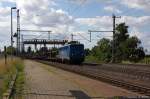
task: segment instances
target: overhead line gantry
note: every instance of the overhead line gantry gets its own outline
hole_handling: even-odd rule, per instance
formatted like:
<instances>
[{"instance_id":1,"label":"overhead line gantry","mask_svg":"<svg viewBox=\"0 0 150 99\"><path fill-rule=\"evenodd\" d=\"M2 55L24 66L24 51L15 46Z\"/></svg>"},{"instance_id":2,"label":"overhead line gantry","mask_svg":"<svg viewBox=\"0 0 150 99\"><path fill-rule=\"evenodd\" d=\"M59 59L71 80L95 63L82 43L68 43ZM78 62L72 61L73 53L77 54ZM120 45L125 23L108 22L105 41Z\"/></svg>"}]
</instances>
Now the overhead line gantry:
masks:
<instances>
[{"instance_id":1,"label":"overhead line gantry","mask_svg":"<svg viewBox=\"0 0 150 99\"><path fill-rule=\"evenodd\" d=\"M69 41L67 40L50 40L50 33L53 31L49 30L22 30L24 29L20 30L20 31L27 32L48 32L49 33L48 38L49 39L36 39L38 38L30 39L24 39L22 34L22 47L23 45L22 50L24 50L24 45L27 44L34 44L35 46L35 50L37 50L37 45L40 44L40 45L43 44L46 48L46 44L54 44L55 47L55 44L62 45L63 45Z\"/></svg>"}]
</instances>

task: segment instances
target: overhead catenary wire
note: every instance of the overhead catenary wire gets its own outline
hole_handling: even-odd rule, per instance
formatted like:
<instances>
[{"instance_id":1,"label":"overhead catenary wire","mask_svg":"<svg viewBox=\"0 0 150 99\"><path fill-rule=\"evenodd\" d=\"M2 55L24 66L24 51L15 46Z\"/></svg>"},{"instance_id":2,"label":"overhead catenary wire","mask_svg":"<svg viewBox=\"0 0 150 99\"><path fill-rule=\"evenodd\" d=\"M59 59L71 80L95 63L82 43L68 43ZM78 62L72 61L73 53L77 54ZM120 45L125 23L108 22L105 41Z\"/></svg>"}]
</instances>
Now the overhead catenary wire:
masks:
<instances>
[{"instance_id":1,"label":"overhead catenary wire","mask_svg":"<svg viewBox=\"0 0 150 99\"><path fill-rule=\"evenodd\" d=\"M81 37L90 42L90 40L85 37L79 33L78 33Z\"/></svg>"},{"instance_id":2,"label":"overhead catenary wire","mask_svg":"<svg viewBox=\"0 0 150 99\"><path fill-rule=\"evenodd\" d=\"M33 39L31 40L36 39L42 36L44 34L39 34L41 35L22 35L25 36L31 36L29 37L34 36L34 37L30 39Z\"/></svg>"}]
</instances>

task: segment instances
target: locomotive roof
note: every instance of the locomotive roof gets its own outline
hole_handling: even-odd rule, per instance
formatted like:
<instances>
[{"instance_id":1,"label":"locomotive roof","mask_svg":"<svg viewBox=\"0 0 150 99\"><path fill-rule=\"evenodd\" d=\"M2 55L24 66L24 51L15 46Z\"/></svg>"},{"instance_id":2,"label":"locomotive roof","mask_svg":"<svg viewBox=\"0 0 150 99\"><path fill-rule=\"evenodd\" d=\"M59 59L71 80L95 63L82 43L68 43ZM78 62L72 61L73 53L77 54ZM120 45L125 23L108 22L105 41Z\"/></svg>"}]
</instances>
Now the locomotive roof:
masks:
<instances>
[{"instance_id":1,"label":"locomotive roof","mask_svg":"<svg viewBox=\"0 0 150 99\"><path fill-rule=\"evenodd\" d=\"M79 43L77 44L66 44L60 48L72 45L84 45Z\"/></svg>"},{"instance_id":2,"label":"locomotive roof","mask_svg":"<svg viewBox=\"0 0 150 99\"><path fill-rule=\"evenodd\" d=\"M79 43L74 43L72 44L66 44L63 46L75 45L84 45Z\"/></svg>"}]
</instances>

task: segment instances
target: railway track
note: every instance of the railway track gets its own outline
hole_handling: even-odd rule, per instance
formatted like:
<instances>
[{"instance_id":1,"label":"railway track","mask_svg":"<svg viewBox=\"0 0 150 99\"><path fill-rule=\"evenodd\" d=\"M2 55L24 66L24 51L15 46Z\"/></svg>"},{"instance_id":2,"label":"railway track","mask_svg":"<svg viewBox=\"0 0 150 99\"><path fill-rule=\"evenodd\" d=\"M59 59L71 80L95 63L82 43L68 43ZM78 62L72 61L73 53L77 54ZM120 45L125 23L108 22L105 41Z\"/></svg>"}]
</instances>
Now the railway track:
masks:
<instances>
[{"instance_id":1,"label":"railway track","mask_svg":"<svg viewBox=\"0 0 150 99\"><path fill-rule=\"evenodd\" d=\"M123 79L115 77L114 78L111 74L107 74L104 72L96 72L93 70L89 70L83 68L85 67L79 66L73 66L64 64L56 63L49 62L47 61L39 60L37 61L45 64L51 65L55 67L60 68L64 70L72 72L86 76L92 78L108 83L113 85L127 89L132 91L135 92L148 96L150 96L150 86L148 87L141 84L133 81L133 82L127 79L124 79L123 77Z\"/></svg>"},{"instance_id":2,"label":"railway track","mask_svg":"<svg viewBox=\"0 0 150 99\"><path fill-rule=\"evenodd\" d=\"M150 65L146 64L129 64L115 63L116 64L112 63L108 63L104 65L118 66L126 67L124 66L129 67L133 67L134 66L136 68L141 68L145 67L146 68L150 68ZM102 65L99 63L95 63L87 62L82 63L85 65Z\"/></svg>"},{"instance_id":3,"label":"railway track","mask_svg":"<svg viewBox=\"0 0 150 99\"><path fill-rule=\"evenodd\" d=\"M110 64L112 63L104 64L90 63L83 63L83 65L85 65L89 66L87 65L92 66L103 66L111 68L113 67L114 69L114 67L117 68L129 69L140 70L147 72L150 72L150 65L136 64Z\"/></svg>"},{"instance_id":4,"label":"railway track","mask_svg":"<svg viewBox=\"0 0 150 99\"><path fill-rule=\"evenodd\" d=\"M92 69L100 70L104 70L114 72L125 74L129 74L128 75L133 77L133 76L137 79L146 80L150 80L150 65L148 69L148 64L146 70L144 67L136 68L137 66L136 65L130 66L132 65L127 66L129 65L114 65L114 63L111 67L111 64L92 64L93 68L92 66ZM88 66L87 67L91 68L91 65L89 64L84 64Z\"/></svg>"}]
</instances>

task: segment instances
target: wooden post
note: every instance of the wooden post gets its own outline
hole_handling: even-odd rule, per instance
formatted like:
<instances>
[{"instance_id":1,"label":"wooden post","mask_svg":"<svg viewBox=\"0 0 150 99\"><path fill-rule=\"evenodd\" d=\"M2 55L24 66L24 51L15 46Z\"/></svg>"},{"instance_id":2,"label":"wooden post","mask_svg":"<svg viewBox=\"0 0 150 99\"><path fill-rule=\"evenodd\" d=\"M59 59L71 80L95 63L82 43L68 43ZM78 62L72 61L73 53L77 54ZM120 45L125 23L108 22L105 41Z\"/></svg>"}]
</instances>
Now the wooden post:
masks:
<instances>
[{"instance_id":1,"label":"wooden post","mask_svg":"<svg viewBox=\"0 0 150 99\"><path fill-rule=\"evenodd\" d=\"M4 50L5 60L5 65L7 65L7 55L6 46L4 46Z\"/></svg>"}]
</instances>

